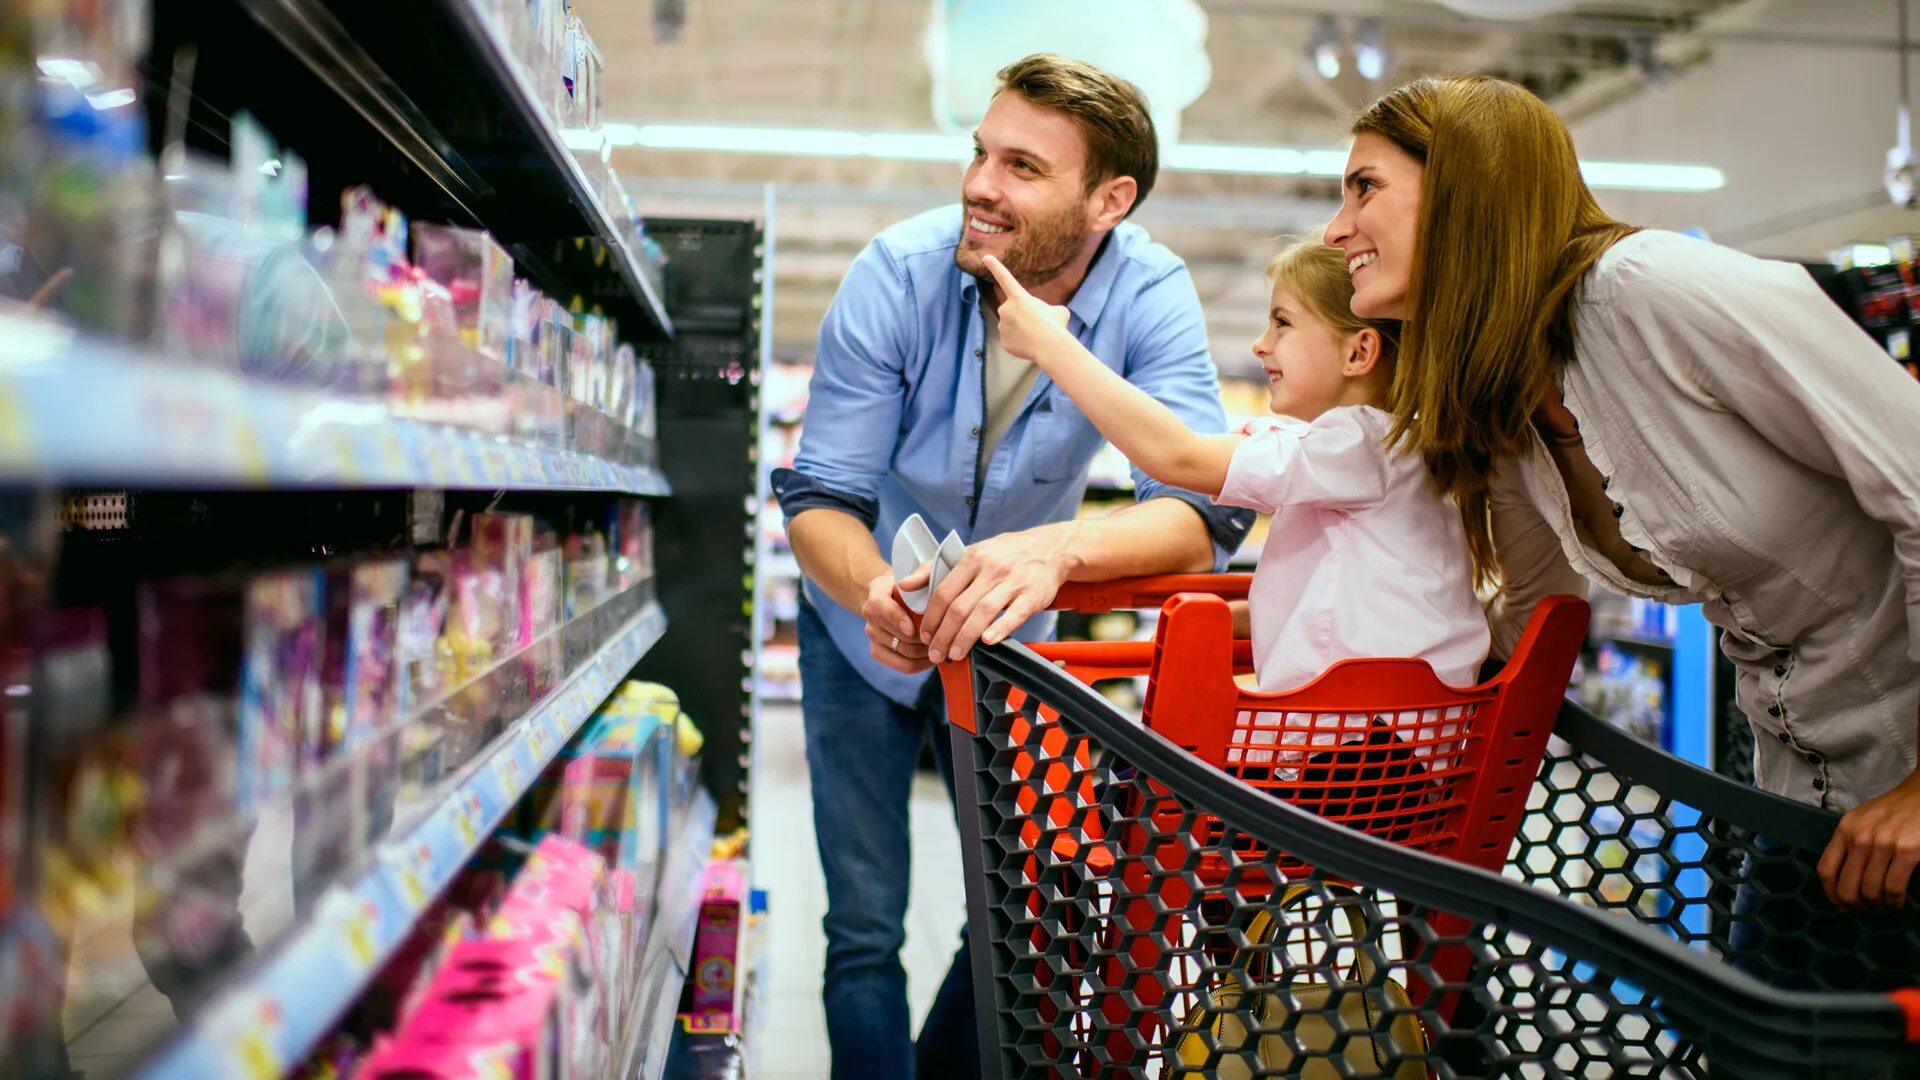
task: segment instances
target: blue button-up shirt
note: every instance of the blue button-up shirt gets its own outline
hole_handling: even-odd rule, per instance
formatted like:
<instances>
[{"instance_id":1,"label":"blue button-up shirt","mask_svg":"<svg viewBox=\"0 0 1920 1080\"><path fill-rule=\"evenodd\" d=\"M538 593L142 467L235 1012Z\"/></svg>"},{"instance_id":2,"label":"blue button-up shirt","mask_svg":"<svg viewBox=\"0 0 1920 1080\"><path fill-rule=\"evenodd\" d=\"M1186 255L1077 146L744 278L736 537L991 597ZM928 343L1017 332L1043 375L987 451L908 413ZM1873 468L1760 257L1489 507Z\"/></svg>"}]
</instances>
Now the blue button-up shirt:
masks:
<instances>
[{"instance_id":1,"label":"blue button-up shirt","mask_svg":"<svg viewBox=\"0 0 1920 1080\"><path fill-rule=\"evenodd\" d=\"M822 324L802 441L793 469L776 470L772 486L788 520L806 508L828 507L851 513L872 527L882 554L892 551L892 537L906 517L919 512L938 537L954 529L965 542L1074 518L1081 502L1090 463L1104 441L1092 423L1043 372L1001 442L984 461L985 335L978 282L954 263L963 221L958 205L910 218L878 235L854 262ZM1226 426L1200 304L1185 263L1135 225L1124 223L1112 230L1069 304L1071 331L1094 355L1171 408L1190 428L1219 433ZM929 675L902 676L873 660L860 614L846 610L808 581L807 593L840 650L875 688L902 704L915 701ZM1250 511L1214 506L1207 497L1162 485L1135 468L1136 499L1171 496L1188 502L1207 522L1219 568L1243 540L1255 516ZM1030 620L1016 637L1032 641L1051 634L1053 618L1045 613Z\"/></svg>"}]
</instances>

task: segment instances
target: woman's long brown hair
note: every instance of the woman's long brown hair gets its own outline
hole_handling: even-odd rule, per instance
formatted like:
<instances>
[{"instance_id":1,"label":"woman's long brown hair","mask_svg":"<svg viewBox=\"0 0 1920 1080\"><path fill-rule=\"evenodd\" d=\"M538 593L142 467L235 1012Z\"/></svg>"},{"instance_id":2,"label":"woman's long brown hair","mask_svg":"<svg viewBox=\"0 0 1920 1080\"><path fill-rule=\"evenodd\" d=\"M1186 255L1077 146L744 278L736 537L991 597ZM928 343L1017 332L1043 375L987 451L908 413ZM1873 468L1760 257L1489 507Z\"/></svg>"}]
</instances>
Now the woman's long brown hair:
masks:
<instances>
[{"instance_id":1,"label":"woman's long brown hair","mask_svg":"<svg viewBox=\"0 0 1920 1080\"><path fill-rule=\"evenodd\" d=\"M1457 498L1478 583L1487 586L1497 579L1486 491L1495 463L1525 447L1528 426L1562 366L1573 359L1573 306L1579 282L1606 250L1636 229L1611 218L1600 208L1581 176L1570 134L1555 112L1517 84L1487 77L1427 78L1394 89L1361 114L1351 131L1384 136L1425 166L1398 367L1391 390L1394 445L1421 454L1440 488Z\"/></svg>"}]
</instances>

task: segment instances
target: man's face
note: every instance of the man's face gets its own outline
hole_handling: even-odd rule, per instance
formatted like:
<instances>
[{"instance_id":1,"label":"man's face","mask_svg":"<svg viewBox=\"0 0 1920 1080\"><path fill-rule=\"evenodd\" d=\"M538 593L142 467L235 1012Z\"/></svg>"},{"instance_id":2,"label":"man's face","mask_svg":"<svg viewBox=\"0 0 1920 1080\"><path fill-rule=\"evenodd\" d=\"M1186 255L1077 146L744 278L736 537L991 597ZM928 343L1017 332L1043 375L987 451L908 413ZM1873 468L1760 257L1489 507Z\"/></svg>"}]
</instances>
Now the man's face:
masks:
<instances>
[{"instance_id":1,"label":"man's face","mask_svg":"<svg viewBox=\"0 0 1920 1080\"><path fill-rule=\"evenodd\" d=\"M1065 113L1032 104L1014 93L1001 93L994 99L975 134L975 152L963 182L963 205L966 217L955 260L963 271L987 279L984 255L994 254L1027 289L1038 289L1067 268L1082 251L1089 236L1092 207L1085 185L1087 150L1084 136Z\"/></svg>"}]
</instances>

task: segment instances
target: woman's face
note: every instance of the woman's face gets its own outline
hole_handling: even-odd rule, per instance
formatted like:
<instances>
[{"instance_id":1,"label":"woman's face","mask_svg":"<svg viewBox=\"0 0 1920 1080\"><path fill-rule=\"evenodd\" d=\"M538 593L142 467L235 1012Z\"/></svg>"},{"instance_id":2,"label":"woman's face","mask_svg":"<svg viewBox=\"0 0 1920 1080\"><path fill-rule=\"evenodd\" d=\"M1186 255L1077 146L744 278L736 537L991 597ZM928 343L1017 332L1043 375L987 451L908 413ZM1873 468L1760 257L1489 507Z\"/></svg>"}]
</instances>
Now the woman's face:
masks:
<instances>
[{"instance_id":1,"label":"woman's face","mask_svg":"<svg viewBox=\"0 0 1920 1080\"><path fill-rule=\"evenodd\" d=\"M1420 205L1424 167L1392 141L1372 132L1356 136L1347 164L1342 207L1324 233L1324 243L1344 250L1354 287L1351 309L1355 315L1370 319L1404 319Z\"/></svg>"}]
</instances>

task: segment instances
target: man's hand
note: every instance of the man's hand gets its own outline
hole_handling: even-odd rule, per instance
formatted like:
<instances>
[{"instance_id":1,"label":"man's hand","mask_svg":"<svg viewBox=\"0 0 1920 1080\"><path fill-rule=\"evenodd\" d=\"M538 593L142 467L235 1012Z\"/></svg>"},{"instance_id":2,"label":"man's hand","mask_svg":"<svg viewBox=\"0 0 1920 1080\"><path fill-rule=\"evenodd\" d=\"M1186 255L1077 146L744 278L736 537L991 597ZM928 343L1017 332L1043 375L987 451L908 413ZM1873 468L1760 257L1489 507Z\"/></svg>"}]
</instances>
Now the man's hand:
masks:
<instances>
[{"instance_id":1,"label":"man's hand","mask_svg":"<svg viewBox=\"0 0 1920 1080\"><path fill-rule=\"evenodd\" d=\"M866 630L873 656L886 667L911 676L930 669L928 651L916 636L910 615L895 598L895 579L890 572L875 577L869 584L867 597L861 606L860 612L866 621ZM916 576L925 575L924 569Z\"/></svg>"},{"instance_id":2,"label":"man's hand","mask_svg":"<svg viewBox=\"0 0 1920 1080\"><path fill-rule=\"evenodd\" d=\"M1068 547L1071 526L1054 525L1003 535L969 545L965 556L933 593L922 621L920 640L926 644L928 657L936 663L963 658L979 641L996 645L1036 613L1050 606L1071 565ZM907 590L924 586L928 575L925 567L901 583Z\"/></svg>"},{"instance_id":3,"label":"man's hand","mask_svg":"<svg viewBox=\"0 0 1920 1080\"><path fill-rule=\"evenodd\" d=\"M1069 310L1065 307L1050 304L1031 296L993 255L986 255L985 264L999 285L1003 298L998 309L1000 343L1010 356L1042 364L1047 346L1075 342L1068 328Z\"/></svg>"},{"instance_id":4,"label":"man's hand","mask_svg":"<svg viewBox=\"0 0 1920 1080\"><path fill-rule=\"evenodd\" d=\"M1817 867L1826 894L1841 910L1871 910L1901 907L1906 901L1909 881L1920 862L1920 771L1915 772L1893 789L1854 808L1843 816Z\"/></svg>"}]
</instances>

